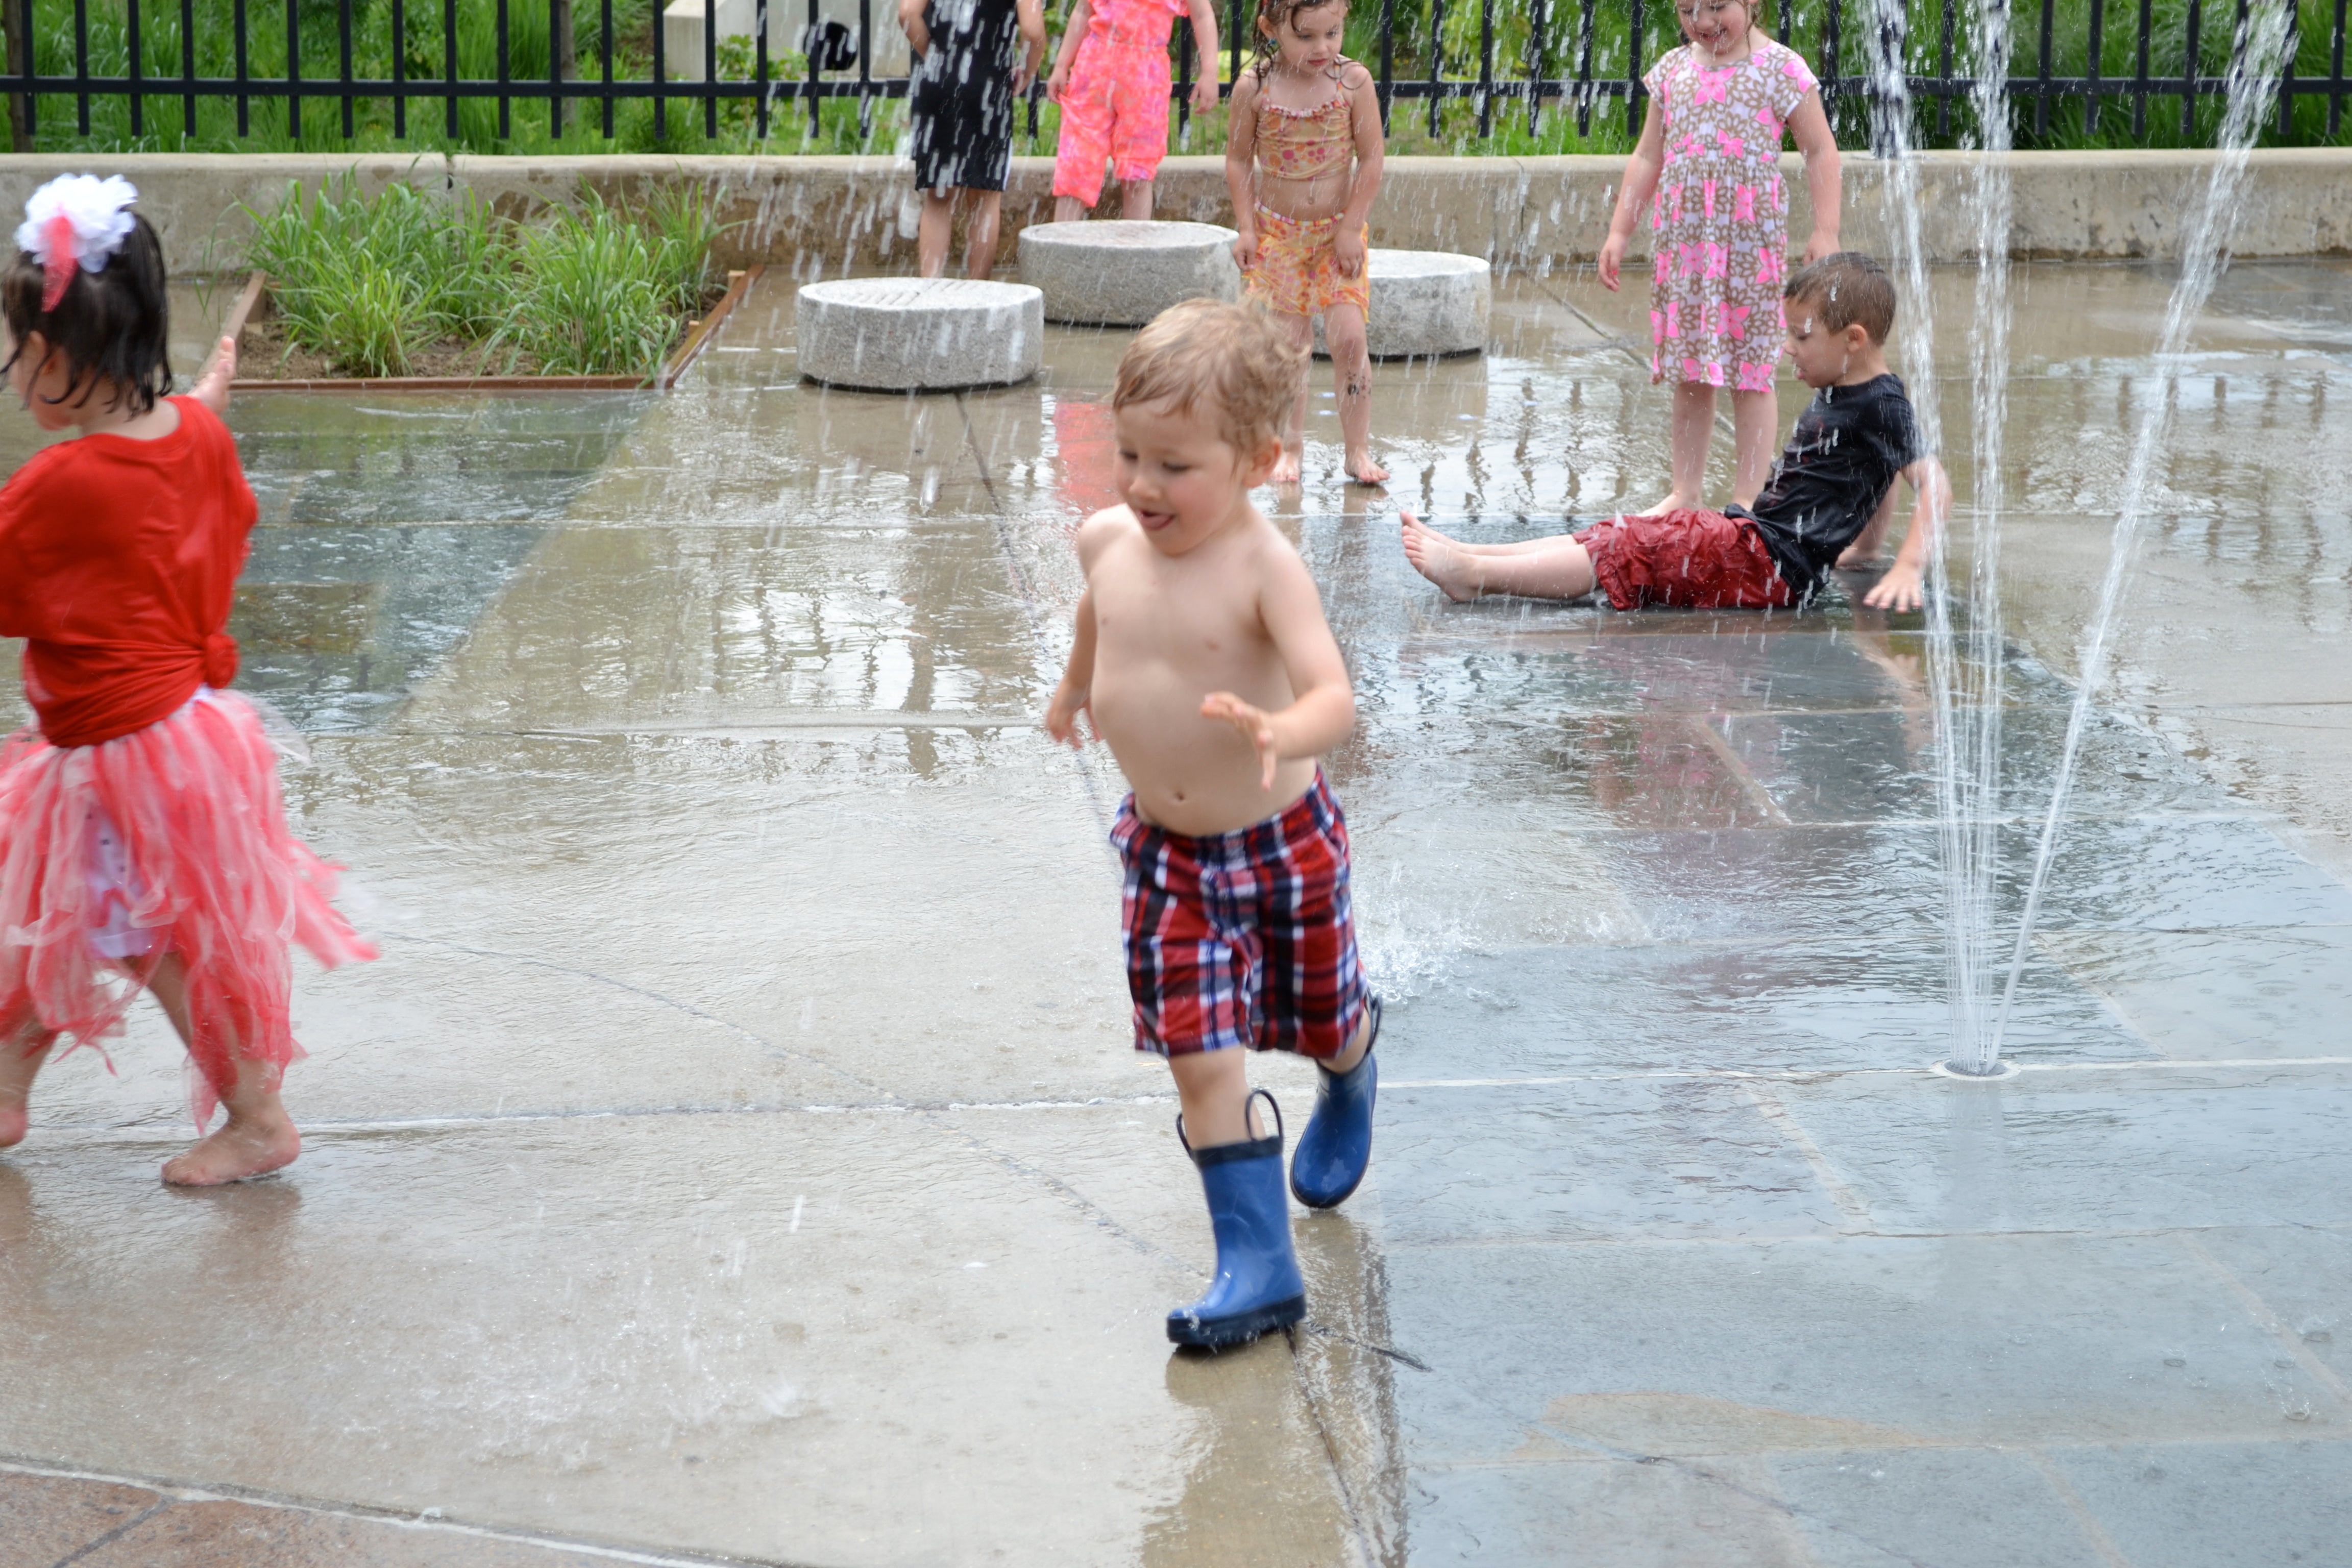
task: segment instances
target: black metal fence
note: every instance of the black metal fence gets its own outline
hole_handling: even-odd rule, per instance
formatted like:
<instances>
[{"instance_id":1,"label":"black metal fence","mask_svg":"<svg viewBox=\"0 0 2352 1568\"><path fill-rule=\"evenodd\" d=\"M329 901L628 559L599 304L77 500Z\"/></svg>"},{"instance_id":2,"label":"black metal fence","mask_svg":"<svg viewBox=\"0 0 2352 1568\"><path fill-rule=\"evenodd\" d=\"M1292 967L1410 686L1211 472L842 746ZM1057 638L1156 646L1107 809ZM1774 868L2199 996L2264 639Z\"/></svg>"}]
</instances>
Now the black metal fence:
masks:
<instances>
[{"instance_id":1,"label":"black metal fence","mask_svg":"<svg viewBox=\"0 0 2352 1568\"><path fill-rule=\"evenodd\" d=\"M652 17L649 62L615 48L614 0L600 0L599 46L585 69L569 69L552 47L545 76L517 74L509 47L522 6L546 5L548 37L571 37L572 0L495 0L496 70L478 79L459 73L460 0L390 0L389 71L354 74L354 15L368 0L332 0L339 70L306 74L303 0L283 0L283 74L256 75L247 0L233 0L233 74L199 73L197 0L148 0L150 24L176 22L179 71L153 71L141 0L71 0L70 71L37 70L28 43L41 36L35 0L0 0L9 39L0 84L23 138L37 131L39 99L72 99L79 134L89 135L92 100L125 100L133 139L174 110L186 135L196 134L199 100L234 100L237 136L247 135L252 103L278 100L291 134L301 137L306 103L334 106L344 139L353 137L355 104L388 100L395 137L408 137L412 105L437 106L446 135L457 136L460 102L495 99L499 137L511 136L518 105L531 105L561 136L569 104L600 118L603 135L613 137L616 104L648 100L657 139L676 111L699 117L705 136L717 138L722 102L749 103L754 136L766 140L774 115L804 111L814 132L824 100L853 99L868 131L875 102L907 96L906 77L875 77L865 40L896 23L892 0L859 0L856 30L809 0L796 56L771 55L771 5L796 12L798 0L757 0L746 73L722 79L718 0L704 0L699 60L669 61L658 9ZM1630 133L1643 114L1643 71L1677 40L1670 9L1625 0L1482 0L1475 29L1435 0L1378 0L1377 16L1358 19L1360 56L1376 75L1385 124L1401 100L1419 100L1433 137L1448 102L1469 102L1477 137L1493 136L1500 115L1520 116L1531 133L1552 113L1571 114L1580 134L1601 114L1621 113ZM2021 70L2005 83L2020 129L2046 136L2055 115L2078 107L2087 135L2106 105L2127 104L2135 138L2170 103L2184 141L2193 136L2199 104L2226 91L2224 72L2210 64L2218 43L2243 31L2250 0L2235 0L2234 15L2208 16L2204 0L2168 1L2160 19L2154 0L2114 0L2137 10L2111 19L2105 0L2043 0L2013 18ZM1809 0L1780 35L1814 62L1825 101L1843 125L1876 117L1880 89L1874 72L1841 68L1866 49L1902 58L1916 116L1944 137L1975 89L1956 0L1910 0L1918 28L1883 26L1869 0ZM2299 108L2325 103L2325 137L2336 139L2342 122L2347 0L2306 0L2294 7L2290 62L2278 96L2277 132L2284 136ZM107 74L92 68L92 6L116 12L131 40L123 68ZM1226 93L1243 68L1253 5L1228 0ZM1181 127L1199 63L1189 25L1177 30L1174 94ZM2326 75L2298 74L2294 62L2319 28L2326 37ZM415 71L416 32L438 46L437 76ZM2121 22L2133 65L2121 74L2104 71ZM1036 135L1042 89L1032 89L1027 129ZM2056 71L2061 56L2079 56L2079 69ZM671 66L683 63L696 77L672 79Z\"/></svg>"}]
</instances>

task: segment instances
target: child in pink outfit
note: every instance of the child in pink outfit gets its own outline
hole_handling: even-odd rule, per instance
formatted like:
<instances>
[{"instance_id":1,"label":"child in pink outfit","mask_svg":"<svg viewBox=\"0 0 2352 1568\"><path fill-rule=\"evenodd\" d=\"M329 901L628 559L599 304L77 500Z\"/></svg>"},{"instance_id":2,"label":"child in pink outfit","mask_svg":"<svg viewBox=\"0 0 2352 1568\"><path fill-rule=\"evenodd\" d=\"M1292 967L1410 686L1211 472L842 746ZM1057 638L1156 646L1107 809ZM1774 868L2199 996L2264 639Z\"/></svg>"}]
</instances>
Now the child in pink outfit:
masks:
<instances>
[{"instance_id":1,"label":"child in pink outfit","mask_svg":"<svg viewBox=\"0 0 2352 1568\"><path fill-rule=\"evenodd\" d=\"M1839 161L1813 75L1802 58L1762 32L1748 0L1676 0L1686 44L1664 55L1643 80L1651 97L1642 137L1632 157L1599 269L1602 285L1615 290L1622 256L1646 206L1654 235L1652 381L1675 383L1672 489L1652 513L1699 508L1718 387L1732 392L1737 459L1731 501L1751 504L1766 481L1779 428L1773 374L1784 330L1780 289L1788 275L1788 202L1778 162L1785 132L1804 154L1814 219L1803 259L1812 262L1839 250Z\"/></svg>"},{"instance_id":2,"label":"child in pink outfit","mask_svg":"<svg viewBox=\"0 0 2352 1568\"><path fill-rule=\"evenodd\" d=\"M1048 95L1062 107L1054 186L1056 222L1080 221L1100 198L1106 163L1121 186L1123 218L1150 219L1157 168L1167 153L1171 74L1169 50L1175 16L1189 14L1205 72L1191 96L1194 113L1207 113L1218 102L1218 32L1213 0L1075 0L1048 87Z\"/></svg>"}]
</instances>

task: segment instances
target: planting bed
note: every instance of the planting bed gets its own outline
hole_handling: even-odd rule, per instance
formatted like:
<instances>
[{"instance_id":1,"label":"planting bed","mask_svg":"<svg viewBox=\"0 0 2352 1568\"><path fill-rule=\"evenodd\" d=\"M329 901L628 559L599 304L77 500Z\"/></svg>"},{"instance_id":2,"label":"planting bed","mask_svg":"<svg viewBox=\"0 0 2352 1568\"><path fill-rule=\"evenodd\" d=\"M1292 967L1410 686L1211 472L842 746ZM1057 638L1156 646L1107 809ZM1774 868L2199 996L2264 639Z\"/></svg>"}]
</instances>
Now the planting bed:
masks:
<instances>
[{"instance_id":1,"label":"planting bed","mask_svg":"<svg viewBox=\"0 0 2352 1568\"><path fill-rule=\"evenodd\" d=\"M729 272L727 288L702 316L688 322L685 336L655 374L581 374L541 372L536 357L518 351L510 357L481 343L449 335L411 349L407 356L415 374L372 376L347 374L327 357L289 341L283 321L270 312L268 278L258 271L250 277L223 330L239 344L241 370L268 372L240 374L231 384L235 390L373 391L394 390L668 390L685 374L765 268Z\"/></svg>"}]
</instances>

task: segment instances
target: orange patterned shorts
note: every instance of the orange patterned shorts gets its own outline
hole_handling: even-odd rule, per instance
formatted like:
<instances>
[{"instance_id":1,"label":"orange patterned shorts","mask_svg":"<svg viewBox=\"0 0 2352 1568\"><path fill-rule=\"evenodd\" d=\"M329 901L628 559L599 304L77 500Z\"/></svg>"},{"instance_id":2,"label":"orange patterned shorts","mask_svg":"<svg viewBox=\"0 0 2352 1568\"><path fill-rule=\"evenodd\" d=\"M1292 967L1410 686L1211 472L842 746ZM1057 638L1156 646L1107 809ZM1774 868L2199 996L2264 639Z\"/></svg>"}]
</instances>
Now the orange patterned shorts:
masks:
<instances>
[{"instance_id":1,"label":"orange patterned shorts","mask_svg":"<svg viewBox=\"0 0 2352 1568\"><path fill-rule=\"evenodd\" d=\"M1351 304L1369 315L1369 264L1352 279L1340 273L1336 254L1338 217L1303 221L1276 213L1260 205L1255 211L1258 239L1255 264L1244 273L1244 294L1280 313L1305 316L1319 315L1335 304Z\"/></svg>"}]
</instances>

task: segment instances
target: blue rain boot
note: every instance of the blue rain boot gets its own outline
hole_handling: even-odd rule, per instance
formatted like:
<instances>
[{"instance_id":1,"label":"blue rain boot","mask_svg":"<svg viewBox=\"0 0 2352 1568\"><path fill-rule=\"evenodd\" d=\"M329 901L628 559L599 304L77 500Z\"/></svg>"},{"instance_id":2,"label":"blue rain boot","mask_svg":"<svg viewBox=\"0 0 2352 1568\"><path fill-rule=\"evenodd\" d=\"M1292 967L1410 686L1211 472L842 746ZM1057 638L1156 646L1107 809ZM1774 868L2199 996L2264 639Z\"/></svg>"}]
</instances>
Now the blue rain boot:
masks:
<instances>
[{"instance_id":1,"label":"blue rain boot","mask_svg":"<svg viewBox=\"0 0 2352 1568\"><path fill-rule=\"evenodd\" d=\"M1271 1136L1194 1151L1185 1144L1201 1173L1216 1243L1217 1261L1214 1279L1203 1298L1168 1314L1167 1333L1172 1342L1213 1350L1241 1344L1299 1321L1305 1314L1304 1285L1294 1253L1283 1184L1283 1138L1276 1107L1276 1131Z\"/></svg>"},{"instance_id":2,"label":"blue rain boot","mask_svg":"<svg viewBox=\"0 0 2352 1568\"><path fill-rule=\"evenodd\" d=\"M1374 996L1369 1007L1370 1038L1358 1065L1342 1075L1321 1069L1316 1105L1296 1151L1290 1172L1290 1190L1305 1206L1333 1208L1353 1194L1368 1170L1378 1074L1374 1055L1381 1017L1381 1003Z\"/></svg>"}]
</instances>

